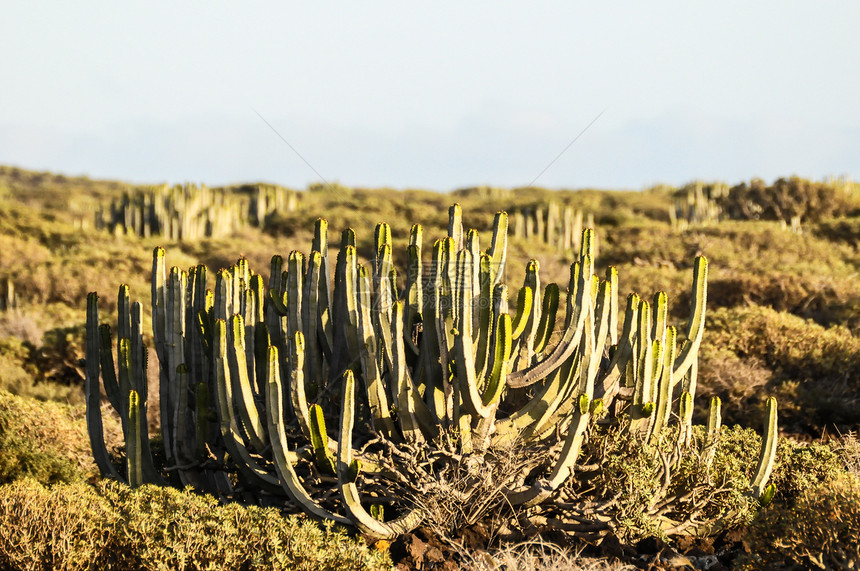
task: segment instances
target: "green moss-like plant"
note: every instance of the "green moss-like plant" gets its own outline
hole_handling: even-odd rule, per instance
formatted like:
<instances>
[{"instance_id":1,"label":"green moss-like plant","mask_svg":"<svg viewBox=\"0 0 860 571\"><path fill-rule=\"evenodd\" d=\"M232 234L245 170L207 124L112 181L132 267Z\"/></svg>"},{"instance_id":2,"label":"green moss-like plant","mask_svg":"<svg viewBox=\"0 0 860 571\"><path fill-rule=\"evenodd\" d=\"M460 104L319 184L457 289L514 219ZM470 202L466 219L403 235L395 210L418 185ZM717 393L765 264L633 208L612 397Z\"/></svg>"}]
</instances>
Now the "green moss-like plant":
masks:
<instances>
[{"instance_id":1,"label":"green moss-like plant","mask_svg":"<svg viewBox=\"0 0 860 571\"><path fill-rule=\"evenodd\" d=\"M0 487L0 567L5 569L52 570L92 569L139 570L196 570L200 569L243 570L293 570L391 569L387 551L380 551L348 537L331 525L319 526L297 516L283 517L273 508L244 507L237 504L222 505L211 496L201 496L188 491L146 486L134 490L113 482L103 482L94 488L83 483L67 484L45 487L33 480L27 479Z\"/></svg>"},{"instance_id":2,"label":"green moss-like plant","mask_svg":"<svg viewBox=\"0 0 860 571\"><path fill-rule=\"evenodd\" d=\"M7 483L22 477L31 477L43 483L67 482L85 478L95 472L88 443L88 439L82 411L69 406L51 402L41 402L0 391L0 483Z\"/></svg>"},{"instance_id":3,"label":"green moss-like plant","mask_svg":"<svg viewBox=\"0 0 860 571\"><path fill-rule=\"evenodd\" d=\"M728 422L757 423L754 412L762 395L775 394L781 396L781 423L802 429L812 426L835 425L839 427L856 425L860 420L860 382L860 340L844 327L825 328L802 318L761 306L717 310L709 315L707 335L701 350L700 386L705 394L718 394L731 406L726 408Z\"/></svg>"}]
</instances>

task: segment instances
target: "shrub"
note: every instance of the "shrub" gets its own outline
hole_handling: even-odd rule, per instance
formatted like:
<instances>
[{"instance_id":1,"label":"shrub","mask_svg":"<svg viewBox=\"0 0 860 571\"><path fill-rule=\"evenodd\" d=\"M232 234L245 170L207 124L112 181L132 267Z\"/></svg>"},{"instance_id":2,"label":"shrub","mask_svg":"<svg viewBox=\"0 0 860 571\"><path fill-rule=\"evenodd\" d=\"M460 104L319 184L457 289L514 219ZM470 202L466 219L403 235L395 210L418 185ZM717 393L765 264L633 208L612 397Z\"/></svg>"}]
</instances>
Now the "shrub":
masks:
<instances>
[{"instance_id":1,"label":"shrub","mask_svg":"<svg viewBox=\"0 0 860 571\"><path fill-rule=\"evenodd\" d=\"M744 182L731 188L726 196L719 201L722 208L732 219L757 219L791 221L792 216L804 220L818 220L825 217L844 215L856 207L857 199L855 185L838 181L815 182L793 176L789 178L780 178L769 186L760 179L752 179L749 184Z\"/></svg>"},{"instance_id":2,"label":"shrub","mask_svg":"<svg viewBox=\"0 0 860 571\"><path fill-rule=\"evenodd\" d=\"M728 422L757 422L755 415L750 415L751 407L757 407L761 394L776 394L782 396L780 414L782 426L791 425L796 429L815 431L825 425L854 425L860 421L860 385L856 382L860 375L860 341L842 326L826 328L796 316L759 306L715 310L708 318L708 330L702 344L700 373L702 390L706 394L718 394L732 405L725 408Z\"/></svg>"},{"instance_id":3,"label":"shrub","mask_svg":"<svg viewBox=\"0 0 860 571\"><path fill-rule=\"evenodd\" d=\"M796 565L809 569L830 569L841 570L856 569L860 558L860 543L856 540L860 534L860 481L855 476L847 474L809 488L802 492L795 502L788 505L776 504L762 511L751 528L747 541L753 554L749 559L749 568L778 568L782 566Z\"/></svg>"},{"instance_id":4,"label":"shrub","mask_svg":"<svg viewBox=\"0 0 860 571\"><path fill-rule=\"evenodd\" d=\"M31 477L42 483L67 482L85 477L95 472L82 409L51 402L39 402L0 391L0 483L10 482L22 477Z\"/></svg>"},{"instance_id":5,"label":"shrub","mask_svg":"<svg viewBox=\"0 0 860 571\"><path fill-rule=\"evenodd\" d=\"M304 569L309 570L390 569L388 554L362 544L331 525L320 526L297 516L283 517L273 508L245 507L235 504L221 505L212 497L166 488L147 486L134 490L110 481L104 481L95 488L82 483L45 487L33 480L29 479L0 487L0 567L5 569L48 570L99 569L132 570L237 569L250 570Z\"/></svg>"}]
</instances>

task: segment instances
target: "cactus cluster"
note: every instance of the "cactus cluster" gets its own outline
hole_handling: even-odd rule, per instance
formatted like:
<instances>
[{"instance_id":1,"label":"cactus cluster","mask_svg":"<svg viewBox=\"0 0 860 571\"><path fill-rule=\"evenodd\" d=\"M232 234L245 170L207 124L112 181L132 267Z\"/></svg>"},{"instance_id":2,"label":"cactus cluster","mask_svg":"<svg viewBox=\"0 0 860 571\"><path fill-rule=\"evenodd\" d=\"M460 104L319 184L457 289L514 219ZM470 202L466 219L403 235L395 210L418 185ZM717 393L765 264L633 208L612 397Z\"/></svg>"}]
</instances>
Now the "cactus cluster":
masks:
<instances>
[{"instance_id":1,"label":"cactus cluster","mask_svg":"<svg viewBox=\"0 0 860 571\"><path fill-rule=\"evenodd\" d=\"M130 303L127 286L120 286L115 348L110 325L100 323L97 294L88 296L86 373L88 425L95 459L103 474L136 485L147 482L189 485L221 496L294 506L314 517L352 526L372 537L391 538L414 528L429 516L425 507L407 497L422 469L438 487L452 464L467 466L468 477L504 450L541 450L530 469L506 474L493 485L508 507L545 526L573 529L587 520L592 529L610 530L612 502L558 501L559 493L576 485L582 444L600 423L617 423L646 447L666 440L666 427L675 417L674 461L665 460L667 483L675 462L688 455L712 456L720 435L719 400L712 401L706 444L694 442L691 425L696 386L697 354L704 330L707 262L699 256L694 263L691 314L681 332L669 324L666 294L658 293L651 303L632 293L619 308L617 273L611 266L602 278L594 273L594 231L585 229L564 297L558 283L542 284L537 260L525 266L521 287L510 291L505 283L508 218L497 212L489 247L482 249L477 230L465 231L459 205L450 208L448 234L425 249L422 226L412 227L402 272L394 268L392 232L386 223L376 227L372 260L360 264L353 230L343 231L335 260L329 256L327 223L318 219L310 255L273 256L268 280L252 271L244 259L212 276L205 266L166 269L164 249L154 251L152 283L152 330L158 363L161 431L166 467L157 471L147 435L147 352L143 344L141 303ZM126 473L112 463L101 431L100 385L121 418L126 441ZM769 422L750 495L766 497L775 450L776 408L771 399ZM664 529L682 529L682 521L661 522Z\"/></svg>"},{"instance_id":2,"label":"cactus cluster","mask_svg":"<svg viewBox=\"0 0 860 571\"><path fill-rule=\"evenodd\" d=\"M846 214L855 208L858 185L845 179L831 179L819 182L811 181L794 176L789 178L780 178L769 185L758 178L729 187L721 183L704 184L699 182L685 186L675 193L674 203L669 209L670 222L676 231L683 231L689 227L717 222L724 219L737 220L772 220L780 222L782 228L801 234L801 223L808 221L819 221L824 218Z\"/></svg>"},{"instance_id":3,"label":"cactus cluster","mask_svg":"<svg viewBox=\"0 0 860 571\"><path fill-rule=\"evenodd\" d=\"M571 205L552 200L544 205L538 205L512 211L512 231L514 238L537 239L545 243L556 246L559 252L578 251L581 246L581 239L585 216L585 227L594 228L593 214L585 214Z\"/></svg>"},{"instance_id":4,"label":"cactus cluster","mask_svg":"<svg viewBox=\"0 0 860 571\"><path fill-rule=\"evenodd\" d=\"M722 200L728 196L728 187L720 183L706 185L698 180L695 184L686 186L676 193L673 202L668 211L672 229L680 233L692 226L699 226L718 222L723 216Z\"/></svg>"},{"instance_id":5,"label":"cactus cluster","mask_svg":"<svg viewBox=\"0 0 860 571\"><path fill-rule=\"evenodd\" d=\"M258 184L228 189L223 188L215 189L194 185L161 186L127 192L122 197L111 202L107 209L101 207L95 216L95 227L101 229L106 229L115 234L133 234L141 237L162 236L169 240L192 240L204 237L217 237L228 236L245 226L264 227L267 218L272 212L296 210L298 203L298 193L271 185Z\"/></svg>"}]
</instances>

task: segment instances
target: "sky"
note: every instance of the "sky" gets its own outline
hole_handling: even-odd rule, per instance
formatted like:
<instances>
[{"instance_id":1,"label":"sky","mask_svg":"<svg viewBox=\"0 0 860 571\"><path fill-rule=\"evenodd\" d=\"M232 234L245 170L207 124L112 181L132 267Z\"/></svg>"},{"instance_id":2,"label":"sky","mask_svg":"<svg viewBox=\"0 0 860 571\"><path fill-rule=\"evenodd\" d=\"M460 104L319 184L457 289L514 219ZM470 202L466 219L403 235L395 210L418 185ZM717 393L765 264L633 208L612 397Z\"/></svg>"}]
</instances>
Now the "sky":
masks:
<instances>
[{"instance_id":1,"label":"sky","mask_svg":"<svg viewBox=\"0 0 860 571\"><path fill-rule=\"evenodd\" d=\"M0 23L0 164L137 183L194 182L216 185L263 180L299 189L318 181L365 187L422 188L444 191L471 186L638 189L661 183L679 185L698 179L735 183L755 177L769 180L794 174L812 179L860 175L860 1L712 2L386 2L371 0L364 2L38 2L6 1Z\"/></svg>"}]
</instances>

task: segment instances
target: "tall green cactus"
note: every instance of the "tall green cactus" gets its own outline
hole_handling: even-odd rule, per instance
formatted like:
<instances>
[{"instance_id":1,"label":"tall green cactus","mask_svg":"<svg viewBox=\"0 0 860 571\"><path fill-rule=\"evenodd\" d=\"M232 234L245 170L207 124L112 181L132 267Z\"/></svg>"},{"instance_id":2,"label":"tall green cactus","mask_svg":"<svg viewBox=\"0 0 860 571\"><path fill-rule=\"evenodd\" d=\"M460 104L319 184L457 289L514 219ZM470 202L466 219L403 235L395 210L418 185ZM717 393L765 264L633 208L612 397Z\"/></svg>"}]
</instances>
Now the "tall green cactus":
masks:
<instances>
[{"instance_id":1,"label":"tall green cactus","mask_svg":"<svg viewBox=\"0 0 860 571\"><path fill-rule=\"evenodd\" d=\"M215 273L214 285L204 265L185 270L166 267L163 248L153 253L152 300L153 341L160 368L161 423L169 481L228 496L239 493L287 502L317 518L353 525L370 536L389 538L417 526L427 514L406 502L367 511L360 495L409 481L419 460L436 471L444 458L489 460L496 449L514 444L547 449L539 471L509 474L502 487L508 504L540 511L580 475L577 462L596 417L607 413L647 446L658 446L674 416L679 419L678 454L693 451L692 412L696 390L697 356L704 328L708 261L699 256L694 263L690 317L681 333L668 323L667 297L659 292L651 304L631 293L623 310L618 307L618 273L610 267L602 280L594 271L595 234L585 229L565 292L554 282L542 287L537 260L524 267L522 286L510 300L504 280L508 215L496 214L490 248L482 252L477 230L464 231L462 210L456 204L450 211L448 234L434 243L430 260L422 259L423 228L413 225L406 250L407 270L399 275L394 266L395 238L388 224L377 225L372 256L365 265L359 258L354 231L344 231L335 267L329 265L327 223L318 219L310 255L273 256L268 280L253 272L245 259ZM126 287L120 289L116 370L109 326L100 324L95 293L87 298L87 416L94 456L103 474L119 479L101 436L99 379L125 427L130 484L161 480L148 451L145 370L140 304L130 304ZM769 405L769 420L752 494L763 496L772 464L776 430L775 402ZM719 403L713 404L704 461L709 465L719 441ZM327 434L326 423L339 427L336 441Z\"/></svg>"}]
</instances>

